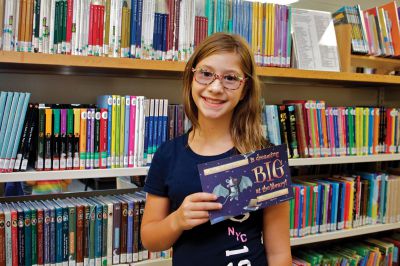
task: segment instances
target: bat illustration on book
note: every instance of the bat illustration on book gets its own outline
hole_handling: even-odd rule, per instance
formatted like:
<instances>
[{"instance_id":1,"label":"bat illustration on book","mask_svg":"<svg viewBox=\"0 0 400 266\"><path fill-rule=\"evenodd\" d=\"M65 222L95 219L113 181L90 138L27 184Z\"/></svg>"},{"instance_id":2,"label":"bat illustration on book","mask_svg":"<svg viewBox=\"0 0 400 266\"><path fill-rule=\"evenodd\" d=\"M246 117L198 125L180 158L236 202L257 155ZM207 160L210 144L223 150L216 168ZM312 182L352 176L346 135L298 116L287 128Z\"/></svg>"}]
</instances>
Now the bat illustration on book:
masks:
<instances>
[{"instance_id":1,"label":"bat illustration on book","mask_svg":"<svg viewBox=\"0 0 400 266\"><path fill-rule=\"evenodd\" d=\"M253 184L249 177L245 176L240 177L242 178L236 178L228 177L230 178L225 180L226 184L225 186L221 184L218 184L213 190L213 194L218 195L216 196L221 197L225 198L223 205L229 200L231 201L235 200L239 200L239 194L249 187L252 187Z\"/></svg>"}]
</instances>

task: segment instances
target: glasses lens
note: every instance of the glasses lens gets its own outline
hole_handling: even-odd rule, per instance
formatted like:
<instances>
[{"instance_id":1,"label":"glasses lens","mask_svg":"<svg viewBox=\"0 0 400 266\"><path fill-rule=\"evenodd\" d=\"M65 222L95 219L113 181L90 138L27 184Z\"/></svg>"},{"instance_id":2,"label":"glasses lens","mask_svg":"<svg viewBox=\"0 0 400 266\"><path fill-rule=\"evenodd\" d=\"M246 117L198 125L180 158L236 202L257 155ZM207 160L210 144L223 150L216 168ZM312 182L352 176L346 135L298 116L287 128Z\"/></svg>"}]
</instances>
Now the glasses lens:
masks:
<instances>
[{"instance_id":1,"label":"glasses lens","mask_svg":"<svg viewBox=\"0 0 400 266\"><path fill-rule=\"evenodd\" d=\"M225 75L223 78L223 83L224 87L231 90L235 90L239 88L240 84L240 78L234 75Z\"/></svg>"},{"instance_id":2,"label":"glasses lens","mask_svg":"<svg viewBox=\"0 0 400 266\"><path fill-rule=\"evenodd\" d=\"M200 70L196 71L194 75L197 82L199 82L201 84L207 85L211 83L213 81L214 77L214 73L205 70L199 69Z\"/></svg>"}]
</instances>

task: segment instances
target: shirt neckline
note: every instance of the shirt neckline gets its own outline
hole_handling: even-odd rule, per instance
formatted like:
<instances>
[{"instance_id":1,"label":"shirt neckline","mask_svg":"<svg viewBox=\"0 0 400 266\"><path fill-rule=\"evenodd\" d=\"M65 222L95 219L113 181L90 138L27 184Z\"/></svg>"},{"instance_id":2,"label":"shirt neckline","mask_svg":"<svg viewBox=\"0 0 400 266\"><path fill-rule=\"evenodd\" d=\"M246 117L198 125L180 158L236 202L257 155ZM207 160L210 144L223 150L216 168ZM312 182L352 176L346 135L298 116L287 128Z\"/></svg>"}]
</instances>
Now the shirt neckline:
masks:
<instances>
[{"instance_id":1,"label":"shirt neckline","mask_svg":"<svg viewBox=\"0 0 400 266\"><path fill-rule=\"evenodd\" d=\"M192 150L188 143L188 137L189 133L188 131L185 135L184 133L184 139L183 137L184 144L190 155L195 158L202 159L218 159L227 157L233 155L235 150L236 150L234 146L230 149L220 154L212 155L202 155L198 154Z\"/></svg>"}]
</instances>

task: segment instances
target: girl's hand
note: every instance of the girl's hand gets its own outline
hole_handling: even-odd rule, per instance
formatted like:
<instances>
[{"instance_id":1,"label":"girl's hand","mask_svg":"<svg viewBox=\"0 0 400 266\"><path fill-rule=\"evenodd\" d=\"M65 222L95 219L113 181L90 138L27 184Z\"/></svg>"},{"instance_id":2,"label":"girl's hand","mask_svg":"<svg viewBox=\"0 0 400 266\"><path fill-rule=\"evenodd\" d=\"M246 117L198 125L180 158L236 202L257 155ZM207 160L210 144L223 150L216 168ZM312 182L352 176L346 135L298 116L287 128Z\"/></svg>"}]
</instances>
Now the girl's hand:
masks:
<instances>
[{"instance_id":1,"label":"girl's hand","mask_svg":"<svg viewBox=\"0 0 400 266\"><path fill-rule=\"evenodd\" d=\"M209 210L218 210L222 208L222 204L213 201L217 200L217 196L211 193L199 192L190 195L186 197L179 208L175 211L174 220L178 230L188 230L194 227L204 223L209 220Z\"/></svg>"}]
</instances>

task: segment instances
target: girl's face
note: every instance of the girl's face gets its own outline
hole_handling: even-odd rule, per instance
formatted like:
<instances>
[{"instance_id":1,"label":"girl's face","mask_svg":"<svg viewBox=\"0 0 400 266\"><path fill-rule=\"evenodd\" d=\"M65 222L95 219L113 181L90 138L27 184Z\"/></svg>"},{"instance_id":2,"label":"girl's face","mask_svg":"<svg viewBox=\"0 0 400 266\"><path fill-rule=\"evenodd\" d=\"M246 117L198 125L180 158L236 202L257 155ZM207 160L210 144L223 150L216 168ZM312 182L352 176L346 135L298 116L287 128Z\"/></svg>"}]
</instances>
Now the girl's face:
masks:
<instances>
[{"instance_id":1,"label":"girl's face","mask_svg":"<svg viewBox=\"0 0 400 266\"><path fill-rule=\"evenodd\" d=\"M219 54L214 54L200 61L193 70L194 74L191 93L194 101L198 109L198 117L199 121L202 121L210 119L231 119L234 109L238 103L244 96L244 92L245 76L240 67L240 57L235 53L221 53Z\"/></svg>"}]
</instances>

